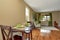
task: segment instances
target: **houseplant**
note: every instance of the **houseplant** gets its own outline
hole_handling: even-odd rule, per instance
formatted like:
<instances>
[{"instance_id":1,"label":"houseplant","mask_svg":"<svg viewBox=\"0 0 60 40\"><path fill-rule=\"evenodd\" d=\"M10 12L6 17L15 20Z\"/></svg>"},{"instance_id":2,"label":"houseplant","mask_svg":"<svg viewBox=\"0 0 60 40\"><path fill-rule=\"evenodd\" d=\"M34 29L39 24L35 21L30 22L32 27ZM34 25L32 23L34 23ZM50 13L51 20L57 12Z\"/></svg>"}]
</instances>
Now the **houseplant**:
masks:
<instances>
[{"instance_id":1,"label":"houseplant","mask_svg":"<svg viewBox=\"0 0 60 40\"><path fill-rule=\"evenodd\" d=\"M30 23L27 23L26 21L25 26L25 31L26 33L30 33L31 28L30 27Z\"/></svg>"},{"instance_id":2,"label":"houseplant","mask_svg":"<svg viewBox=\"0 0 60 40\"><path fill-rule=\"evenodd\" d=\"M39 13L33 13L33 19L35 26L36 27L40 27L40 22L41 24L40 18L41 20L41 14Z\"/></svg>"}]
</instances>

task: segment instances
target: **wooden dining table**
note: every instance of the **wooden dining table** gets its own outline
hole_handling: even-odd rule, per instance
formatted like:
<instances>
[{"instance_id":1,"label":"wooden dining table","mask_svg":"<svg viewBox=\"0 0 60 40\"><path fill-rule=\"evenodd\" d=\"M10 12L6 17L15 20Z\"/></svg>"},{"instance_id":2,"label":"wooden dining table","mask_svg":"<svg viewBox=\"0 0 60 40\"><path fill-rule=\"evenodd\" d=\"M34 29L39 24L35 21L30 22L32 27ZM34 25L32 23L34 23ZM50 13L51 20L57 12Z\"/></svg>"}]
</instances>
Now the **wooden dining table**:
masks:
<instances>
[{"instance_id":1,"label":"wooden dining table","mask_svg":"<svg viewBox=\"0 0 60 40\"><path fill-rule=\"evenodd\" d=\"M10 30L8 28L10 27L12 31L11 34L12 32L12 40L13 38L13 33L20 32L22 33L22 40L24 40L28 38L30 39L28 40L32 40L31 36L32 38L31 30L30 33L26 33L25 30L25 28L19 28L15 27L7 26L0 25L0 27L2 27L7 30Z\"/></svg>"},{"instance_id":2,"label":"wooden dining table","mask_svg":"<svg viewBox=\"0 0 60 40\"><path fill-rule=\"evenodd\" d=\"M21 27L21 28L12 27L13 32L21 32L22 34L22 40L27 40L27 38L30 38L28 40L32 40L32 31L31 29L29 33L27 33L25 32L25 28Z\"/></svg>"}]
</instances>

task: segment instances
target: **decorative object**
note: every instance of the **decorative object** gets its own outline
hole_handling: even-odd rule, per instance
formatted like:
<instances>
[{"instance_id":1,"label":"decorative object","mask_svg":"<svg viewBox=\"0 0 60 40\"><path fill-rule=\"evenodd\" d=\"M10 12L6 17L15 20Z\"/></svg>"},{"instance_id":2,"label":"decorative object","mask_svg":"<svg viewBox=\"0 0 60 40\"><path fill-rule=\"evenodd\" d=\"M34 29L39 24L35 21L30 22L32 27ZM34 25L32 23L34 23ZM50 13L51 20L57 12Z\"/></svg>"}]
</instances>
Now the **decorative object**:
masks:
<instances>
[{"instance_id":1,"label":"decorative object","mask_svg":"<svg viewBox=\"0 0 60 40\"><path fill-rule=\"evenodd\" d=\"M26 22L25 25L25 31L26 33L30 33L31 27L30 28L30 23Z\"/></svg>"},{"instance_id":2,"label":"decorative object","mask_svg":"<svg viewBox=\"0 0 60 40\"><path fill-rule=\"evenodd\" d=\"M26 36L26 40L30 40L30 37L27 36L30 35L31 27L30 28L30 24L31 23L27 22L25 24L25 30Z\"/></svg>"},{"instance_id":3,"label":"decorative object","mask_svg":"<svg viewBox=\"0 0 60 40\"><path fill-rule=\"evenodd\" d=\"M19 23L20 24L18 24L14 27L19 28L24 28L24 25L23 25Z\"/></svg>"},{"instance_id":4,"label":"decorative object","mask_svg":"<svg viewBox=\"0 0 60 40\"><path fill-rule=\"evenodd\" d=\"M25 27L25 31L26 33L30 33L31 28L29 27Z\"/></svg>"}]
</instances>

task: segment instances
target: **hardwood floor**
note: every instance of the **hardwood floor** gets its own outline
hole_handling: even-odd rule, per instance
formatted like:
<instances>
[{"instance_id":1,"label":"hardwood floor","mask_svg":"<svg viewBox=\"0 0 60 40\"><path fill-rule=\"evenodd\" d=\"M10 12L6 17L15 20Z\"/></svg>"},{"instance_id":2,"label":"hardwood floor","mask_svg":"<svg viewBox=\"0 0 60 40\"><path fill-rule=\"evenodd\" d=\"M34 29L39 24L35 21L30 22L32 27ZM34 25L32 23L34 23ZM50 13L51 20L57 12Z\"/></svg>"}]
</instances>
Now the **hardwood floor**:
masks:
<instances>
[{"instance_id":1,"label":"hardwood floor","mask_svg":"<svg viewBox=\"0 0 60 40\"><path fill-rule=\"evenodd\" d=\"M50 34L47 34L44 36L41 35L41 33L39 29L34 29L32 30L32 40L60 40L60 31L52 30ZM25 38L26 38L26 35L25 35ZM30 37L31 37L31 34ZM31 40L31 38L30 39ZM29 36L29 35L28 35Z\"/></svg>"}]
</instances>

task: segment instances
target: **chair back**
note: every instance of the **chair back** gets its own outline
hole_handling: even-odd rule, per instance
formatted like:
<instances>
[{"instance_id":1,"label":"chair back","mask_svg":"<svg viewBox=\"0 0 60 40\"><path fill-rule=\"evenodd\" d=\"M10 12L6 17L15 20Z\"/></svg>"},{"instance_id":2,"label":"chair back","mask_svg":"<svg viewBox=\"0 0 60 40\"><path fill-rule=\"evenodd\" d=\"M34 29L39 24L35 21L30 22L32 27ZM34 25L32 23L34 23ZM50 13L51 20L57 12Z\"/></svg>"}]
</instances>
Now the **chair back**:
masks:
<instances>
[{"instance_id":1,"label":"chair back","mask_svg":"<svg viewBox=\"0 0 60 40\"><path fill-rule=\"evenodd\" d=\"M55 20L54 23L54 27L56 27L57 29L58 25L58 24Z\"/></svg>"},{"instance_id":2,"label":"chair back","mask_svg":"<svg viewBox=\"0 0 60 40\"><path fill-rule=\"evenodd\" d=\"M12 36L12 30L10 26L8 26L0 25L1 29L1 33L2 33L3 40L13 40L9 38L13 37Z\"/></svg>"}]
</instances>

